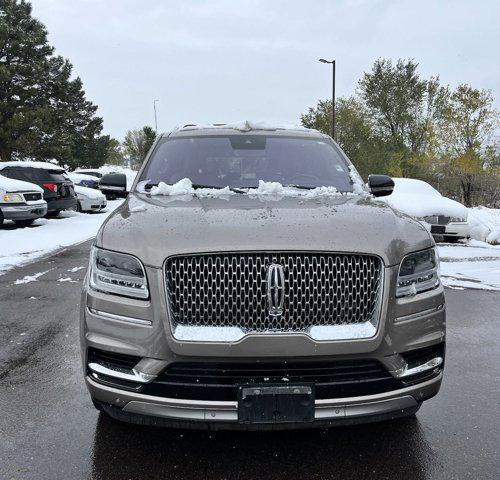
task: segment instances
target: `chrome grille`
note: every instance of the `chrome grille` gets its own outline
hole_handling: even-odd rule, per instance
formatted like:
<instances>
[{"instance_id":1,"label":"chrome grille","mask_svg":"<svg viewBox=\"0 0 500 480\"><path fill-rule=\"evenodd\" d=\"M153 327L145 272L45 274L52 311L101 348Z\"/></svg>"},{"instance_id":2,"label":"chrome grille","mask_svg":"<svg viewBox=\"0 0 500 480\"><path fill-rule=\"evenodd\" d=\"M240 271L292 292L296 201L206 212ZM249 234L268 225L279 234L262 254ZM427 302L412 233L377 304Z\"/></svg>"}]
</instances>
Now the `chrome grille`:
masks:
<instances>
[{"instance_id":1,"label":"chrome grille","mask_svg":"<svg viewBox=\"0 0 500 480\"><path fill-rule=\"evenodd\" d=\"M42 194L40 193L24 193L23 195L26 201L32 201L41 200L42 198Z\"/></svg>"},{"instance_id":2,"label":"chrome grille","mask_svg":"<svg viewBox=\"0 0 500 480\"><path fill-rule=\"evenodd\" d=\"M188 326L240 327L245 333L266 331L305 332L312 326L354 324L377 320L378 307L382 289L382 263L378 257L352 254L292 252L258 252L254 253L233 253L178 256L167 259L165 267L168 300L171 319L174 324ZM270 264L281 264L284 270L284 291L283 314L270 316L267 295L267 270Z\"/></svg>"}]
</instances>

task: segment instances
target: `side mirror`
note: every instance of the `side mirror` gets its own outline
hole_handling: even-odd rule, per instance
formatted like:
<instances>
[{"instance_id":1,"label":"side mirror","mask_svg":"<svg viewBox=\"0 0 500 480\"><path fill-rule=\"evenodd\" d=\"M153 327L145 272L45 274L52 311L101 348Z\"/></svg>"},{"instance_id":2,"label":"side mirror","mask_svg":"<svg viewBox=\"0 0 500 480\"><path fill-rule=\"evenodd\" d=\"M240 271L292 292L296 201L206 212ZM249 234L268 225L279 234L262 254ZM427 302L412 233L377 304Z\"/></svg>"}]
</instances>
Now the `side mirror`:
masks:
<instances>
[{"instance_id":1,"label":"side mirror","mask_svg":"<svg viewBox=\"0 0 500 480\"><path fill-rule=\"evenodd\" d=\"M106 195L106 197L110 199L115 198L125 198L127 195L127 179L125 174L115 173L110 173L102 176L99 182L99 190Z\"/></svg>"},{"instance_id":2,"label":"side mirror","mask_svg":"<svg viewBox=\"0 0 500 480\"><path fill-rule=\"evenodd\" d=\"M368 184L370 191L373 195L377 197L386 196L392 194L394 187L394 182L392 178L386 175L369 175L368 180Z\"/></svg>"}]
</instances>

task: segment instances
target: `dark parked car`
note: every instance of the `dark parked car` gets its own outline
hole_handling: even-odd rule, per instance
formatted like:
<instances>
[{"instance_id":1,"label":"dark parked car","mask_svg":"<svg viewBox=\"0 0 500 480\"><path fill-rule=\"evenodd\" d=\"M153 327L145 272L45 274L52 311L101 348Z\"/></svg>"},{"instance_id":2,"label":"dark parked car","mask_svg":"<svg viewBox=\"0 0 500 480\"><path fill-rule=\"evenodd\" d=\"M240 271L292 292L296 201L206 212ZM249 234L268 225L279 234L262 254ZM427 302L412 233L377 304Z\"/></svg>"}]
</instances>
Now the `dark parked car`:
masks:
<instances>
[{"instance_id":1,"label":"dark parked car","mask_svg":"<svg viewBox=\"0 0 500 480\"><path fill-rule=\"evenodd\" d=\"M47 204L47 215L52 216L58 215L61 211L75 208L77 204L77 199L72 182L68 178L64 169L56 165L45 162L30 162L15 161L0 163L1 174L6 177L32 183L42 187L43 191L43 197Z\"/></svg>"}]
</instances>

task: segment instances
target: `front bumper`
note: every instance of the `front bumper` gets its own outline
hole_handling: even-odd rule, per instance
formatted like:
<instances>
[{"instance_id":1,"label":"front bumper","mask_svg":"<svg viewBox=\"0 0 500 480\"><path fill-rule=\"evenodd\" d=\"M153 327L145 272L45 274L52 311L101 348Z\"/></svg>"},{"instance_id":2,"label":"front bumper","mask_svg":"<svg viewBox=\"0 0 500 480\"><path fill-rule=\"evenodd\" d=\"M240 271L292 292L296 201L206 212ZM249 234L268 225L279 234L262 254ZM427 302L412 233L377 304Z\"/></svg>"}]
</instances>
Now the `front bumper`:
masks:
<instances>
[{"instance_id":1,"label":"front bumper","mask_svg":"<svg viewBox=\"0 0 500 480\"><path fill-rule=\"evenodd\" d=\"M459 238L468 238L470 235L470 225L466 222L451 222L445 225L439 225L437 224L433 225L423 222L426 226L429 231L435 236L445 236ZM432 231L437 228L437 231Z\"/></svg>"},{"instance_id":2,"label":"front bumper","mask_svg":"<svg viewBox=\"0 0 500 480\"><path fill-rule=\"evenodd\" d=\"M47 211L47 206L46 202L41 202L25 205L14 205L6 206L2 205L0 208L5 219L16 220L26 220L39 218L45 215Z\"/></svg>"},{"instance_id":3,"label":"front bumper","mask_svg":"<svg viewBox=\"0 0 500 480\"><path fill-rule=\"evenodd\" d=\"M80 198L78 199L82 211L100 211L105 208L106 208L107 204L106 198L98 199L87 198L83 199L84 198Z\"/></svg>"},{"instance_id":4,"label":"front bumper","mask_svg":"<svg viewBox=\"0 0 500 480\"><path fill-rule=\"evenodd\" d=\"M442 380L442 372L434 378L420 384L395 391L369 396L327 399L316 399L314 422L296 424L250 425L239 423L237 402L226 401L186 400L181 399L156 397L130 392L99 384L89 377L86 377L86 384L93 399L104 404L104 409L113 417L133 423L188 427L204 429L208 428L221 429L271 429L353 424L401 417L415 412L422 402L437 394Z\"/></svg>"}]
</instances>

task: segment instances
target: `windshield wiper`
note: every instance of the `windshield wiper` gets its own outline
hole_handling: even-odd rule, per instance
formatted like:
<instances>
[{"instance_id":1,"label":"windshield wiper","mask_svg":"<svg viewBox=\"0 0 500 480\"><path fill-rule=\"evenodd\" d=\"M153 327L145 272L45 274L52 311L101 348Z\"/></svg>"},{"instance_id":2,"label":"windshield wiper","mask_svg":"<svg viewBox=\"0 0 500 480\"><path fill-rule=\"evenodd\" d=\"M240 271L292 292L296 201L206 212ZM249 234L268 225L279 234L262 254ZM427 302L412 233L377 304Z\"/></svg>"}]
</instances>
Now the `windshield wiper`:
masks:
<instances>
[{"instance_id":1,"label":"windshield wiper","mask_svg":"<svg viewBox=\"0 0 500 480\"><path fill-rule=\"evenodd\" d=\"M219 186L210 185L202 184L192 184L193 189L199 189L203 188L210 189L216 189L220 190L226 188L226 186L223 187ZM236 187L230 187L228 186L229 189L234 192L239 193L245 193L244 190Z\"/></svg>"},{"instance_id":2,"label":"windshield wiper","mask_svg":"<svg viewBox=\"0 0 500 480\"><path fill-rule=\"evenodd\" d=\"M192 184L192 188L197 189L217 189L219 190L225 188L225 187L211 185L205 184ZM153 187L157 187L159 183L146 183L143 187L145 191L150 191ZM229 187L230 190L235 192L238 193L245 193L245 190L235 187Z\"/></svg>"},{"instance_id":3,"label":"windshield wiper","mask_svg":"<svg viewBox=\"0 0 500 480\"><path fill-rule=\"evenodd\" d=\"M316 187L308 186L292 184L287 184L282 186L287 187L289 187L306 190L312 190L316 188L318 187Z\"/></svg>"}]
</instances>

